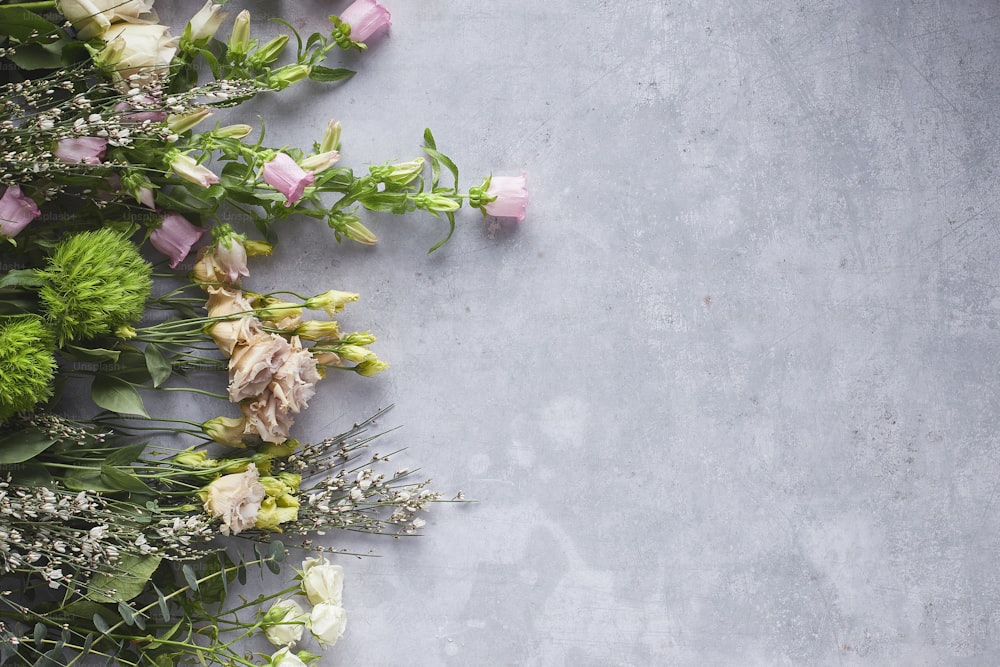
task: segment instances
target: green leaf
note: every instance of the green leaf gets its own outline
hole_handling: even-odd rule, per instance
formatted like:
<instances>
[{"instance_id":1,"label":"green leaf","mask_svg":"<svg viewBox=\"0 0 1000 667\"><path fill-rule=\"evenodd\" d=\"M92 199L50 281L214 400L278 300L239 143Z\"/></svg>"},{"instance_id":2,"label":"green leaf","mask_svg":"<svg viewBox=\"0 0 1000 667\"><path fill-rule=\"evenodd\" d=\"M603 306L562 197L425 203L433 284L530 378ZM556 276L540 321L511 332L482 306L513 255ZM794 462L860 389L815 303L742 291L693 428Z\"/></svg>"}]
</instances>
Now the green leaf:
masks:
<instances>
[{"instance_id":1,"label":"green leaf","mask_svg":"<svg viewBox=\"0 0 1000 667\"><path fill-rule=\"evenodd\" d=\"M173 371L172 365L165 357L159 346L152 344L148 344L144 350L146 366L151 376L154 387L158 387L170 377Z\"/></svg>"},{"instance_id":2,"label":"green leaf","mask_svg":"<svg viewBox=\"0 0 1000 667\"><path fill-rule=\"evenodd\" d=\"M453 212L447 212L446 216L449 222L449 230L447 236L429 249L428 254L432 253L448 242L454 233L456 225L455 217Z\"/></svg>"},{"instance_id":3,"label":"green leaf","mask_svg":"<svg viewBox=\"0 0 1000 667\"><path fill-rule=\"evenodd\" d=\"M317 65L312 68L309 75L310 79L321 82L334 82L348 79L355 75L355 71L344 68L337 68L335 69Z\"/></svg>"},{"instance_id":4,"label":"green leaf","mask_svg":"<svg viewBox=\"0 0 1000 667\"><path fill-rule=\"evenodd\" d=\"M99 406L107 410L123 414L140 415L149 418L149 414L145 410L142 400L138 393L130 383L113 376L102 374L96 374L91 389L92 400Z\"/></svg>"},{"instance_id":5,"label":"green leaf","mask_svg":"<svg viewBox=\"0 0 1000 667\"><path fill-rule=\"evenodd\" d=\"M11 475L13 484L24 487L41 487L52 488L54 479L45 466L39 463L26 462L11 465Z\"/></svg>"},{"instance_id":6,"label":"green leaf","mask_svg":"<svg viewBox=\"0 0 1000 667\"><path fill-rule=\"evenodd\" d=\"M56 440L37 428L26 428L0 438L0 465L8 465L24 463L49 448Z\"/></svg>"},{"instance_id":7,"label":"green leaf","mask_svg":"<svg viewBox=\"0 0 1000 667\"><path fill-rule=\"evenodd\" d=\"M104 460L104 464L110 466L126 466L132 463L142 454L146 447L145 443L137 443L118 448Z\"/></svg>"},{"instance_id":8,"label":"green leaf","mask_svg":"<svg viewBox=\"0 0 1000 667\"><path fill-rule=\"evenodd\" d=\"M118 361L121 354L120 350L113 350L101 348L88 348L77 346L70 344L66 344L62 349L70 358L99 362L109 361L113 363Z\"/></svg>"},{"instance_id":9,"label":"green leaf","mask_svg":"<svg viewBox=\"0 0 1000 667\"><path fill-rule=\"evenodd\" d=\"M187 584L193 591L198 592L199 590L199 584L195 573L192 567L188 564L184 564L182 567L182 574Z\"/></svg>"},{"instance_id":10,"label":"green leaf","mask_svg":"<svg viewBox=\"0 0 1000 667\"><path fill-rule=\"evenodd\" d=\"M49 69L55 69L64 65L63 49L70 43L69 39L63 38L51 43L32 43L19 46L11 51L8 56L16 65L26 70Z\"/></svg>"},{"instance_id":11,"label":"green leaf","mask_svg":"<svg viewBox=\"0 0 1000 667\"><path fill-rule=\"evenodd\" d=\"M165 597L158 587L153 583L151 583L153 589L157 597L157 602L162 618L164 622L169 622L171 616L168 603ZM167 636L161 638L168 639L172 635L174 630L180 625L180 621Z\"/></svg>"},{"instance_id":12,"label":"green leaf","mask_svg":"<svg viewBox=\"0 0 1000 667\"><path fill-rule=\"evenodd\" d=\"M101 466L101 474L102 480L111 485L117 486L119 490L138 493L154 493L153 489L148 486L132 473L128 472L122 468L111 466L106 464Z\"/></svg>"},{"instance_id":13,"label":"green leaf","mask_svg":"<svg viewBox=\"0 0 1000 667\"><path fill-rule=\"evenodd\" d=\"M75 491L89 491L105 493L116 493L122 491L119 487L110 483L104 479L99 469L89 468L76 468L66 473L63 482L68 489Z\"/></svg>"},{"instance_id":14,"label":"green leaf","mask_svg":"<svg viewBox=\"0 0 1000 667\"><path fill-rule=\"evenodd\" d=\"M271 543L268 554L268 558L279 563L284 561L286 556L286 549L281 541L276 540Z\"/></svg>"},{"instance_id":15,"label":"green leaf","mask_svg":"<svg viewBox=\"0 0 1000 667\"><path fill-rule=\"evenodd\" d=\"M90 591L85 595L90 601L104 603L119 603L119 610L127 602L142 593L147 583L161 562L161 557L157 555L126 554L121 555L112 572L98 572L92 576L88 585ZM97 622L95 613L95 626L101 629ZM113 595L106 592L114 589ZM131 621L124 619L131 625Z\"/></svg>"},{"instance_id":16,"label":"green leaf","mask_svg":"<svg viewBox=\"0 0 1000 667\"><path fill-rule=\"evenodd\" d=\"M52 41L58 38L60 30L56 25L46 20L39 15L21 7L15 6L0 6L0 31L18 42L27 43L41 41Z\"/></svg>"},{"instance_id":17,"label":"green leaf","mask_svg":"<svg viewBox=\"0 0 1000 667\"><path fill-rule=\"evenodd\" d=\"M33 639L36 646L39 650L43 648L43 643L46 637L47 631L45 624L40 622L37 622L34 627L33 634Z\"/></svg>"},{"instance_id":18,"label":"green leaf","mask_svg":"<svg viewBox=\"0 0 1000 667\"><path fill-rule=\"evenodd\" d=\"M130 607L126 602L119 602L117 607L123 621L130 626L135 624L135 610Z\"/></svg>"},{"instance_id":19,"label":"green leaf","mask_svg":"<svg viewBox=\"0 0 1000 667\"><path fill-rule=\"evenodd\" d=\"M107 634L110 630L110 626L100 613L95 613L92 618L95 628L103 634Z\"/></svg>"},{"instance_id":20,"label":"green leaf","mask_svg":"<svg viewBox=\"0 0 1000 667\"><path fill-rule=\"evenodd\" d=\"M35 269L11 269L0 280L0 288L20 286L29 287L40 287L44 285L44 280L40 278Z\"/></svg>"}]
</instances>

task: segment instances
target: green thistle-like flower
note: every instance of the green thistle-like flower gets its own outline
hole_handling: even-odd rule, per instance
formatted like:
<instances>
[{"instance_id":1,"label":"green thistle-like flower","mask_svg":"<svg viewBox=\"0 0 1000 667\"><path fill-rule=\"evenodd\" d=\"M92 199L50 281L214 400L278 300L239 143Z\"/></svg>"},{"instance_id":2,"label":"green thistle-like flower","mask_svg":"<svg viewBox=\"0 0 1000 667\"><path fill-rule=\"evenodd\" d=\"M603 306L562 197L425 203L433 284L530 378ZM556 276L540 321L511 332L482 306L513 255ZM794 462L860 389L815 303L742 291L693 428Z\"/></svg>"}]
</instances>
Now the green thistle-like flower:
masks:
<instances>
[{"instance_id":1,"label":"green thistle-like flower","mask_svg":"<svg viewBox=\"0 0 1000 667\"><path fill-rule=\"evenodd\" d=\"M53 339L40 317L33 315L0 318L0 421L5 420L16 413L29 410L37 404L51 397L53 390L52 383L56 368L53 352Z\"/></svg>"},{"instance_id":2,"label":"green thistle-like flower","mask_svg":"<svg viewBox=\"0 0 1000 667\"><path fill-rule=\"evenodd\" d=\"M37 272L44 283L39 293L48 320L55 332L59 346L70 340L87 339L109 333L119 327L138 321L144 312L145 301L151 290L151 267L139 254L135 245L120 233L105 228L96 231L80 233L69 237L57 246L45 269Z\"/></svg>"}]
</instances>

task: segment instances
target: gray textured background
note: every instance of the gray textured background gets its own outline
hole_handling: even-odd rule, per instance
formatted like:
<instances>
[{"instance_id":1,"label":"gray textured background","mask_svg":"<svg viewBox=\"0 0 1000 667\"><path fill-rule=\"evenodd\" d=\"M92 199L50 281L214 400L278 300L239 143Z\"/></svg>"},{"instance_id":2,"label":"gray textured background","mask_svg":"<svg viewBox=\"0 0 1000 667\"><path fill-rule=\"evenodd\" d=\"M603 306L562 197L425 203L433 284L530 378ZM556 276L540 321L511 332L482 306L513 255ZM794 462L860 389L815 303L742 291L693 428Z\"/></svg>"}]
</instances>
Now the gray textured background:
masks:
<instances>
[{"instance_id":1,"label":"gray textured background","mask_svg":"<svg viewBox=\"0 0 1000 667\"><path fill-rule=\"evenodd\" d=\"M1000 663L997 406L998 248L997 102L1000 95L1000 4L994 0L938 1L505 0L385 0L393 11L394 29L364 56L345 59L360 75L337 90L315 86L258 103L272 143L310 144L330 116L344 121L344 165L416 157L425 125L462 168L466 187L484 175L528 172L532 201L523 224L487 225L468 211L452 243L430 257L424 252L444 231L432 217L368 219L383 242L375 249L336 245L326 230L306 221L290 222L279 254L256 265L250 288L346 289L364 293L342 318L345 329L373 329L392 371L370 380L337 376L315 399L299 435L318 439L391 402L398 405L383 424L404 426L385 445L411 447L400 460L419 466L446 492L462 489L479 504L435 507L423 538L401 542L328 539L331 544L375 549L380 558L340 560L347 569L348 632L323 665L988 665ZM268 15L280 14L309 33L347 2L250 2L260 32Z\"/></svg>"}]
</instances>

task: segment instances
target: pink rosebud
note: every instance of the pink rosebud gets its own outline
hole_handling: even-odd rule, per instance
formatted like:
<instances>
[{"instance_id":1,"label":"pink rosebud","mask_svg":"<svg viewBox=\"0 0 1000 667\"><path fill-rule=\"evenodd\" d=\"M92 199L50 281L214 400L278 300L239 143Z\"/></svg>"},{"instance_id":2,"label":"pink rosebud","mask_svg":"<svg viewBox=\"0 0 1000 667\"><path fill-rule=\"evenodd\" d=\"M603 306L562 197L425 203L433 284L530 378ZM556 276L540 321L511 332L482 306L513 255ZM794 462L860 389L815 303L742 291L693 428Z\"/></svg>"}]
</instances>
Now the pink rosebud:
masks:
<instances>
[{"instance_id":1,"label":"pink rosebud","mask_svg":"<svg viewBox=\"0 0 1000 667\"><path fill-rule=\"evenodd\" d=\"M62 162L74 164L100 164L107 147L107 140L99 137L77 137L58 140L54 153L55 157Z\"/></svg>"},{"instance_id":2,"label":"pink rosebud","mask_svg":"<svg viewBox=\"0 0 1000 667\"><path fill-rule=\"evenodd\" d=\"M169 212L164 214L158 227L151 232L149 239L152 245L160 252L168 256L170 260L169 266L173 269L187 256L193 246L206 231L191 223L178 213Z\"/></svg>"},{"instance_id":3,"label":"pink rosebud","mask_svg":"<svg viewBox=\"0 0 1000 667\"><path fill-rule=\"evenodd\" d=\"M526 176L523 172L521 176L511 177L492 177L486 195L495 199L484 206L485 213L497 217L515 218L519 221L524 220L526 207L528 200L528 193L526 185Z\"/></svg>"},{"instance_id":4,"label":"pink rosebud","mask_svg":"<svg viewBox=\"0 0 1000 667\"><path fill-rule=\"evenodd\" d=\"M40 211L36 203L30 198L23 195L19 186L14 185L7 188L0 200L0 234L11 238L17 235L30 222L40 215Z\"/></svg>"},{"instance_id":5,"label":"pink rosebud","mask_svg":"<svg viewBox=\"0 0 1000 667\"><path fill-rule=\"evenodd\" d=\"M290 206L296 202L302 197L305 187L312 184L315 180L314 173L303 170L288 154L279 152L274 159L264 164L262 172L263 180L283 194L287 200L285 205Z\"/></svg>"},{"instance_id":6,"label":"pink rosebud","mask_svg":"<svg viewBox=\"0 0 1000 667\"><path fill-rule=\"evenodd\" d=\"M357 42L363 42L384 27L389 27L391 24L389 11L375 0L357 0L340 15L340 19L351 27L350 39Z\"/></svg>"}]
</instances>

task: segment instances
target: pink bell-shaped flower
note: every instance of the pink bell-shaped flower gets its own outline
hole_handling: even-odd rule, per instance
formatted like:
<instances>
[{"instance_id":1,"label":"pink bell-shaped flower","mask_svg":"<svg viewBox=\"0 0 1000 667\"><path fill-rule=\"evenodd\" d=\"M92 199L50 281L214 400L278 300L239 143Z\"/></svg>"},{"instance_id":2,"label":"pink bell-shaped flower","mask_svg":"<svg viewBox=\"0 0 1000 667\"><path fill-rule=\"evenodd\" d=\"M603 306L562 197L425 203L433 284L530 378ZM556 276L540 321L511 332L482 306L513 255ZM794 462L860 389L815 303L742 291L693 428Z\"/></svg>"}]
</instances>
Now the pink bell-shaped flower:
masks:
<instances>
[{"instance_id":1,"label":"pink bell-shaped flower","mask_svg":"<svg viewBox=\"0 0 1000 667\"><path fill-rule=\"evenodd\" d=\"M390 11L375 0L356 0L340 15L340 19L351 27L350 40L357 42L364 42L374 34L383 28L391 26Z\"/></svg>"},{"instance_id":2,"label":"pink bell-shaped flower","mask_svg":"<svg viewBox=\"0 0 1000 667\"><path fill-rule=\"evenodd\" d=\"M487 214L498 217L514 218L519 221L524 220L528 197L528 193L526 185L526 176L523 172L521 176L509 177L492 177L486 192L487 197L496 197L493 201L485 204L484 209Z\"/></svg>"},{"instance_id":3,"label":"pink bell-shaped flower","mask_svg":"<svg viewBox=\"0 0 1000 667\"><path fill-rule=\"evenodd\" d=\"M151 232L149 239L151 244L160 252L166 255L170 260L169 266L173 269L186 258L192 247L206 231L194 225L178 213L172 212L166 212L163 216L158 227Z\"/></svg>"},{"instance_id":4,"label":"pink bell-shaped flower","mask_svg":"<svg viewBox=\"0 0 1000 667\"><path fill-rule=\"evenodd\" d=\"M14 185L7 188L0 200L0 234L7 237L14 237L33 220L40 215L40 211L35 201L24 195L19 186Z\"/></svg>"},{"instance_id":5,"label":"pink bell-shaped flower","mask_svg":"<svg viewBox=\"0 0 1000 667\"><path fill-rule=\"evenodd\" d=\"M299 200L302 196L306 187L315 181L314 173L303 170L287 153L278 152L273 159L265 164L262 171L262 177L265 182L279 191L287 198L285 206L290 206Z\"/></svg>"}]
</instances>

